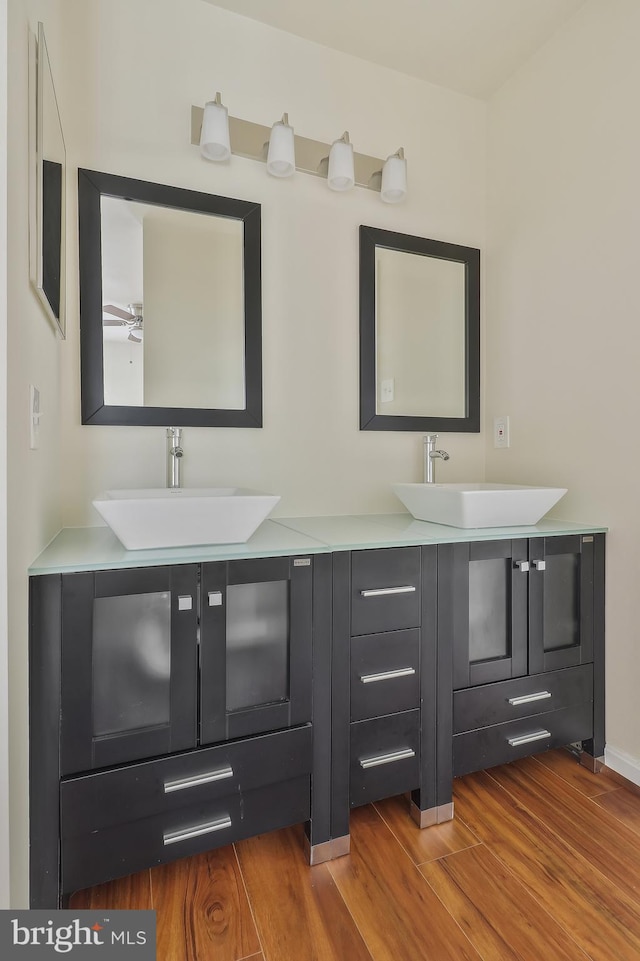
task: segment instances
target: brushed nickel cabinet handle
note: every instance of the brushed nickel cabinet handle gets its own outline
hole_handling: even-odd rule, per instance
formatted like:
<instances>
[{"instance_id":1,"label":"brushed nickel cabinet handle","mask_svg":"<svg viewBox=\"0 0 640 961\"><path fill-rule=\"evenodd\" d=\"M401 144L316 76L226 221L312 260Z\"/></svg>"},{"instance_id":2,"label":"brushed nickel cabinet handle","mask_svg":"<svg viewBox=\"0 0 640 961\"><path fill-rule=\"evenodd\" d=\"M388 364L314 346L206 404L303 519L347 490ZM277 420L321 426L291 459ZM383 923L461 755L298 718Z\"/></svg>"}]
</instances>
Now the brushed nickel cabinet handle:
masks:
<instances>
[{"instance_id":1,"label":"brushed nickel cabinet handle","mask_svg":"<svg viewBox=\"0 0 640 961\"><path fill-rule=\"evenodd\" d=\"M167 781L164 782L164 790L165 794L195 787L208 783L233 777L233 770L231 766L227 765L225 767L199 775Z\"/></svg>"},{"instance_id":2,"label":"brushed nickel cabinet handle","mask_svg":"<svg viewBox=\"0 0 640 961\"><path fill-rule=\"evenodd\" d=\"M529 562L525 560L515 560L514 565L520 572L525 573L529 572L530 567Z\"/></svg>"},{"instance_id":3,"label":"brushed nickel cabinet handle","mask_svg":"<svg viewBox=\"0 0 640 961\"><path fill-rule=\"evenodd\" d=\"M360 681L364 684L377 682L416 674L415 668L409 667L399 669L383 672L364 675L360 675Z\"/></svg>"},{"instance_id":4,"label":"brushed nickel cabinet handle","mask_svg":"<svg viewBox=\"0 0 640 961\"><path fill-rule=\"evenodd\" d=\"M229 816L224 816L214 821L201 824L188 829L163 833L163 843L165 846L203 835L211 833L231 827L232 821Z\"/></svg>"},{"instance_id":5,"label":"brushed nickel cabinet handle","mask_svg":"<svg viewBox=\"0 0 640 961\"><path fill-rule=\"evenodd\" d=\"M358 761L363 769L368 769L374 767L383 765L404 759L410 758L415 756L415 751L410 748L406 748L394 752L362 758Z\"/></svg>"},{"instance_id":6,"label":"brushed nickel cabinet handle","mask_svg":"<svg viewBox=\"0 0 640 961\"><path fill-rule=\"evenodd\" d=\"M546 560L533 560L532 563L534 569L541 572L546 570Z\"/></svg>"},{"instance_id":7,"label":"brushed nickel cabinet handle","mask_svg":"<svg viewBox=\"0 0 640 961\"><path fill-rule=\"evenodd\" d=\"M393 595L408 593L412 593L416 591L416 587L412 585L407 585L405 586L393 587L374 589L366 589L360 591L361 596L365 598Z\"/></svg>"},{"instance_id":8,"label":"brushed nickel cabinet handle","mask_svg":"<svg viewBox=\"0 0 640 961\"><path fill-rule=\"evenodd\" d=\"M543 740L551 736L550 732L546 730L539 730L539 731L524 735L508 738L508 742L510 746L515 747L535 742L539 740Z\"/></svg>"},{"instance_id":9,"label":"brushed nickel cabinet handle","mask_svg":"<svg viewBox=\"0 0 640 961\"><path fill-rule=\"evenodd\" d=\"M541 691L535 693L509 698L508 699L508 703L513 706L517 706L538 701L547 699L552 697L552 693L547 691Z\"/></svg>"}]
</instances>

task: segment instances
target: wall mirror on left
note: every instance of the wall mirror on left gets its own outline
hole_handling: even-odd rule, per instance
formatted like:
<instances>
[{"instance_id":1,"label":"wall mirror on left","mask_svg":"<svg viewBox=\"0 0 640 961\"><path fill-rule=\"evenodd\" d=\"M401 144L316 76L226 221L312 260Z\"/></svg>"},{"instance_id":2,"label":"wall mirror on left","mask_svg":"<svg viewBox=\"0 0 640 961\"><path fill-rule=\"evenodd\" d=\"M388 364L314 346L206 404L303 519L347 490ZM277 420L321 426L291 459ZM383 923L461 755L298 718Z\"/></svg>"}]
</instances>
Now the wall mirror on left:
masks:
<instances>
[{"instance_id":1,"label":"wall mirror on left","mask_svg":"<svg viewBox=\"0 0 640 961\"><path fill-rule=\"evenodd\" d=\"M259 204L82 169L78 172L82 423L121 425L262 427L261 297L261 221Z\"/></svg>"},{"instance_id":2,"label":"wall mirror on left","mask_svg":"<svg viewBox=\"0 0 640 961\"><path fill-rule=\"evenodd\" d=\"M30 36L30 80L33 91L30 100L31 107L30 196L30 269L31 281L49 318L61 335L65 337L65 204L66 155L63 133L43 25L39 22L37 36Z\"/></svg>"}]
</instances>

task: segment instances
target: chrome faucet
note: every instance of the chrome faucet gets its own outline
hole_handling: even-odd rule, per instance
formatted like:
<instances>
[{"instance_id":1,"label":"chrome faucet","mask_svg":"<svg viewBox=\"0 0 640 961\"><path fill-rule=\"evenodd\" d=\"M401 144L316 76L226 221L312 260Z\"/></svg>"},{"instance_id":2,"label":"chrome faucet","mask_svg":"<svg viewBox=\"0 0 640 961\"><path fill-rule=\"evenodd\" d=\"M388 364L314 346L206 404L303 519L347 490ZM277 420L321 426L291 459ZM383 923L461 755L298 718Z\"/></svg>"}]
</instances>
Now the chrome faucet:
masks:
<instances>
[{"instance_id":1,"label":"chrome faucet","mask_svg":"<svg viewBox=\"0 0 640 961\"><path fill-rule=\"evenodd\" d=\"M435 468L434 459L439 458L446 462L449 458L449 454L445 451L434 447L438 436L437 434L431 434L424 437L424 483L429 484L435 483Z\"/></svg>"},{"instance_id":2,"label":"chrome faucet","mask_svg":"<svg viewBox=\"0 0 640 961\"><path fill-rule=\"evenodd\" d=\"M169 427L166 432L167 440L167 471L166 484L168 489L179 489L181 486L181 460L184 454L183 446L181 446L182 428Z\"/></svg>"}]
</instances>

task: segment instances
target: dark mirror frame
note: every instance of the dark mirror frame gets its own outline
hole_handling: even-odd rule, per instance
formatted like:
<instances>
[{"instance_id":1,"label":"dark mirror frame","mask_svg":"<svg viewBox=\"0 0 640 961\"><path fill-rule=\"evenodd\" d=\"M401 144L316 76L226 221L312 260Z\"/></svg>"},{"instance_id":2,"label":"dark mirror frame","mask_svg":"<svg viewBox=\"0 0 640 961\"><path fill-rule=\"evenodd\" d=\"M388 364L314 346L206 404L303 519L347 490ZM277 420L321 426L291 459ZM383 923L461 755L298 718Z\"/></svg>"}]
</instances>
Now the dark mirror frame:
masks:
<instances>
[{"instance_id":1,"label":"dark mirror frame","mask_svg":"<svg viewBox=\"0 0 640 961\"><path fill-rule=\"evenodd\" d=\"M100 425L236 427L262 427L261 212L260 204L83 169L78 170L81 367L81 408L83 424ZM102 196L236 219L243 222L245 409L233 409L157 407L104 405L101 227L101 200Z\"/></svg>"},{"instance_id":2,"label":"dark mirror frame","mask_svg":"<svg viewBox=\"0 0 640 961\"><path fill-rule=\"evenodd\" d=\"M480 253L479 249L414 236L366 226L360 227L360 430L371 430L473 432L480 432ZM378 247L461 263L465 268L465 416L456 417L378 414L376 407L376 300L375 252Z\"/></svg>"},{"instance_id":3,"label":"dark mirror frame","mask_svg":"<svg viewBox=\"0 0 640 961\"><path fill-rule=\"evenodd\" d=\"M29 236L30 279L47 316L64 340L66 333L65 307L66 295L66 175L67 167L64 137L51 65L49 59L43 23L38 22L37 35L29 34L29 83L33 90L30 96L29 136L30 140L29 199L30 214ZM54 144L54 158L51 157L51 136L47 137L54 129L58 143Z\"/></svg>"}]
</instances>

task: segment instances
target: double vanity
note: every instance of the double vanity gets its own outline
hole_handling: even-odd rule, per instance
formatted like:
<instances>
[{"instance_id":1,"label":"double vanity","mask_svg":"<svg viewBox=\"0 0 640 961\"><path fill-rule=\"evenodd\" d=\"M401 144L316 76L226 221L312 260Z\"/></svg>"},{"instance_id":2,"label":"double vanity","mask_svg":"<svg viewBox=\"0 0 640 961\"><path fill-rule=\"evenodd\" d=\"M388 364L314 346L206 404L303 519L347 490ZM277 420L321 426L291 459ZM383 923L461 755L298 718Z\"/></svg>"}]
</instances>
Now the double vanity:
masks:
<instances>
[{"instance_id":1,"label":"double vanity","mask_svg":"<svg viewBox=\"0 0 640 961\"><path fill-rule=\"evenodd\" d=\"M409 812L421 827L451 818L453 777L553 747L574 743L594 760L604 752L604 529L543 519L536 525L461 530L399 514L265 520L246 543L126 550L108 527L63 530L31 567L30 726L31 907L56 907L77 889L286 825L304 822L310 862L314 863L349 852L349 809L391 795L410 792Z\"/></svg>"},{"instance_id":2,"label":"double vanity","mask_svg":"<svg viewBox=\"0 0 640 961\"><path fill-rule=\"evenodd\" d=\"M604 529L540 519L565 491L492 485L399 485L395 490L410 514L265 519L279 498L241 489L188 490L180 488L181 428L168 429L169 490L109 491L93 503L110 527L64 529L30 568L30 907L55 909L75 890L283 826L304 822L311 864L348 853L350 808L393 795L410 794L408 812L422 828L453 817L453 778L552 747L574 744L595 761L604 752ZM81 380L82 425L261 428L262 424L261 204L80 168L78 177ZM359 225L360 430L480 431L480 250ZM428 434L424 481L433 481L434 460L449 458ZM120 262L140 268L121 276ZM208 280L194 291L195 275Z\"/></svg>"}]
</instances>

